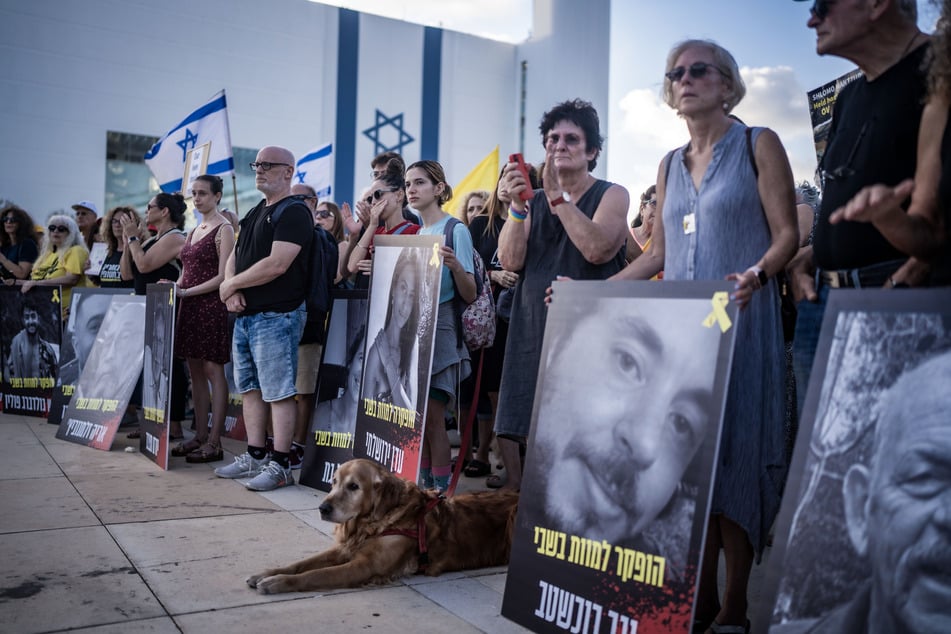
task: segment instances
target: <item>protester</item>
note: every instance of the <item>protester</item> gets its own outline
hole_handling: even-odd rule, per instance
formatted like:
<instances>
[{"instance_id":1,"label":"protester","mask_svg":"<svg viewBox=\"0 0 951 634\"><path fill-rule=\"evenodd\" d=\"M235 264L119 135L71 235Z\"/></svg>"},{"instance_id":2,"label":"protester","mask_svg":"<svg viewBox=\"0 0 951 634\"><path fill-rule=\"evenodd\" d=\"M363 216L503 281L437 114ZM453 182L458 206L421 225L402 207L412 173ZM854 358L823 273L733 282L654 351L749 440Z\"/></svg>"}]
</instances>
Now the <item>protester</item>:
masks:
<instances>
[{"instance_id":1,"label":"protester","mask_svg":"<svg viewBox=\"0 0 951 634\"><path fill-rule=\"evenodd\" d=\"M215 469L216 476L227 478L252 478L246 485L251 490L266 491L295 484L289 459L296 414L296 390L297 350L306 319L305 302L308 285L308 265L313 233L313 219L310 209L300 201L292 201L285 206L277 223L270 222L279 203L290 195L295 162L293 154L283 147L267 146L260 150L252 167L257 188L265 197L242 221L237 243L228 261L219 294L229 311L237 314L232 343L232 354L236 387L243 397L243 408L248 438L247 451L237 456L232 464ZM265 448L267 422L270 414L274 433L274 450L269 454Z\"/></svg>"},{"instance_id":2,"label":"protester","mask_svg":"<svg viewBox=\"0 0 951 634\"><path fill-rule=\"evenodd\" d=\"M334 203L330 201L322 201L317 206L314 213L316 222L330 234L338 245L339 258L337 275L334 280L336 284L344 283L344 277L346 272L347 242L344 232L344 223L340 208Z\"/></svg>"},{"instance_id":3,"label":"protester","mask_svg":"<svg viewBox=\"0 0 951 634\"><path fill-rule=\"evenodd\" d=\"M144 223L155 228L155 235L150 234L128 214L120 215L123 239L127 242L119 262L122 279L132 279L135 295L146 295L147 285L165 280L173 282L179 278L181 270L179 257L186 235L183 230L186 208L184 197L179 193L172 194L160 192L148 202ZM188 384L183 363L180 358L173 357L171 363L171 386L169 435L173 438L183 438L182 424L185 414ZM139 437L140 431L136 430L126 436L134 439Z\"/></svg>"},{"instance_id":4,"label":"protester","mask_svg":"<svg viewBox=\"0 0 951 634\"><path fill-rule=\"evenodd\" d=\"M474 217L484 213L484 209L489 197L489 193L484 190L475 190L467 193L463 198L459 206L460 218L468 227Z\"/></svg>"},{"instance_id":5,"label":"protester","mask_svg":"<svg viewBox=\"0 0 951 634\"><path fill-rule=\"evenodd\" d=\"M927 266L914 259L906 263L906 256L886 239L875 225L854 222L830 223L831 212L847 204L865 186L879 184L894 186L915 174L916 142L926 90L924 63L929 49L928 36L917 29L917 9L915 0L882 0L876 3L816 2L811 11L808 26L816 30L816 53L841 57L857 64L863 75L844 88L836 98L827 145L820 164L822 202L812 244L801 249L789 267L790 279L798 312L794 341L794 363L797 386L808 386L821 324L830 289L845 287L878 288L921 284L928 276ZM798 408L801 413L806 389L798 390Z\"/></svg>"},{"instance_id":6,"label":"protester","mask_svg":"<svg viewBox=\"0 0 951 634\"><path fill-rule=\"evenodd\" d=\"M29 279L33 264L38 257L37 238L33 220L26 211L14 205L10 205L0 210L0 219L3 225L0 235L0 277L6 284L13 284L17 280Z\"/></svg>"},{"instance_id":7,"label":"protester","mask_svg":"<svg viewBox=\"0 0 951 634\"><path fill-rule=\"evenodd\" d=\"M376 180L387 171L388 164L392 161L398 161L401 172L405 172L405 163L401 155L393 151L385 151L375 156L371 162L371 170L372 178ZM405 200L401 211L403 219L411 223L419 225L421 221L417 213L407 205ZM365 221L369 211L370 205L358 205L357 210L358 214L364 222L364 226L368 226Z\"/></svg>"},{"instance_id":8,"label":"protester","mask_svg":"<svg viewBox=\"0 0 951 634\"><path fill-rule=\"evenodd\" d=\"M638 214L632 222L630 232L631 236L627 241L626 259L628 263L645 251L649 246L656 214L657 202L656 185L651 185L645 192L641 194Z\"/></svg>"},{"instance_id":9,"label":"protester","mask_svg":"<svg viewBox=\"0 0 951 634\"><path fill-rule=\"evenodd\" d=\"M109 210L104 217L101 230L102 240L106 245L106 257L103 262L98 275L94 281L102 288L132 288L134 284L132 277L123 279L121 269L121 259L127 243L123 236L122 217L127 216L130 222L137 226L141 223L141 218L134 208L126 206L120 206Z\"/></svg>"},{"instance_id":10,"label":"protester","mask_svg":"<svg viewBox=\"0 0 951 634\"><path fill-rule=\"evenodd\" d=\"M506 474L505 488L519 489L521 482L520 448L529 432L542 340L546 321L545 290L558 274L578 279L604 279L620 271L624 264L624 245L629 196L625 188L595 178L590 172L594 169L603 144L597 112L590 103L575 100L560 103L542 117L540 128L546 159L542 177L543 189L537 190L528 205L517 195L529 187L513 162L506 165L497 189L500 200L510 205L508 218L499 236L499 258L505 270L519 273L510 323L495 426Z\"/></svg>"},{"instance_id":11,"label":"protester","mask_svg":"<svg viewBox=\"0 0 951 634\"><path fill-rule=\"evenodd\" d=\"M85 200L72 205L75 215L77 225L83 236L87 250L91 250L94 243L99 241L100 221L98 218L98 208L94 203Z\"/></svg>"},{"instance_id":12,"label":"protester","mask_svg":"<svg viewBox=\"0 0 951 634\"><path fill-rule=\"evenodd\" d=\"M463 224L459 223L452 228L452 247L445 245L440 248L443 264L435 338L433 347L431 373L421 460L421 479L425 487L432 486L444 492L449 486L451 451L445 421L446 410L451 408L457 396L457 385L470 374L469 355L461 334L461 325L453 302L457 299L467 305L476 299L473 252L470 234ZM452 217L441 208L453 195L441 165L434 161L423 160L412 164L406 171L406 198L419 213L424 226L419 231L420 235L443 236L448 222Z\"/></svg>"},{"instance_id":13,"label":"protester","mask_svg":"<svg viewBox=\"0 0 951 634\"><path fill-rule=\"evenodd\" d=\"M35 286L62 286L62 316L65 320L68 316L72 286L87 286L84 269L88 256L88 252L83 244L82 235L72 217L55 213L48 220L47 232L44 236L39 255L32 268L29 280L17 280L17 284L21 286L21 291L25 293Z\"/></svg>"},{"instance_id":14,"label":"protester","mask_svg":"<svg viewBox=\"0 0 951 634\"><path fill-rule=\"evenodd\" d=\"M736 324L738 329L725 411L720 453L696 610L698 622L716 632L742 631L747 621L747 586L754 555L761 556L769 529L778 510L785 474L783 435L784 362L778 286L774 278L794 254L798 240L792 174L784 148L775 133L767 129L750 129L728 115L746 93L736 62L730 53L711 41L689 40L677 44L668 54L663 91L664 99L686 122L691 142L667 155L660 164L657 183L658 208L664 221L654 226L651 245L620 274L616 279L647 279L663 268L666 280L734 280L736 284L731 300L745 310ZM721 608L717 594L717 568L721 548L726 559L726 585Z\"/></svg>"},{"instance_id":15,"label":"protester","mask_svg":"<svg viewBox=\"0 0 951 634\"><path fill-rule=\"evenodd\" d=\"M201 221L189 234L181 250L182 271L175 288L179 304L175 335L175 355L186 360L192 380L192 395L196 432L192 439L172 449L172 455L186 457L186 462L199 463L223 460L220 438L223 433L228 402L228 387L223 366L230 360L230 335L227 310L217 293L224 276L225 266L234 245L233 225L218 210L223 190L223 182L219 176L205 174L197 177L192 186L192 195L195 208L201 215ZM211 416L211 430L208 426L209 412Z\"/></svg>"}]
</instances>

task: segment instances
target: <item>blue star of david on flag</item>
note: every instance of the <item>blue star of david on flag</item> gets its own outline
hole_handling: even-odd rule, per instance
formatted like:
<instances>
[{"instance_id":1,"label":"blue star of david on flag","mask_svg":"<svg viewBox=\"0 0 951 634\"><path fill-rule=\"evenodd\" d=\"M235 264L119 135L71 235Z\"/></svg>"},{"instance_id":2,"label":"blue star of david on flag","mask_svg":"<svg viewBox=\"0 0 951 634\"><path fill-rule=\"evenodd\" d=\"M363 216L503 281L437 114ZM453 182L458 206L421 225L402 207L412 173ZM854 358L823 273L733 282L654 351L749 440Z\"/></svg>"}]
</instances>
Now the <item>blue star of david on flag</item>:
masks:
<instances>
[{"instance_id":1,"label":"blue star of david on flag","mask_svg":"<svg viewBox=\"0 0 951 634\"><path fill-rule=\"evenodd\" d=\"M402 154L405 146L414 141L414 138L403 130L403 112L390 118L378 109L375 109L375 125L364 130L363 134L375 144L375 154L390 151L394 151ZM396 141L388 145L387 141Z\"/></svg>"},{"instance_id":2,"label":"blue star of david on flag","mask_svg":"<svg viewBox=\"0 0 951 634\"><path fill-rule=\"evenodd\" d=\"M184 138L176 143L182 150L182 161L185 162L187 155L187 151L194 148L198 139L198 135L192 133L190 129L186 128Z\"/></svg>"},{"instance_id":3,"label":"blue star of david on flag","mask_svg":"<svg viewBox=\"0 0 951 634\"><path fill-rule=\"evenodd\" d=\"M298 180L298 184L302 184L305 183L305 180L307 172L299 171L297 171L295 175L295 176Z\"/></svg>"}]
</instances>

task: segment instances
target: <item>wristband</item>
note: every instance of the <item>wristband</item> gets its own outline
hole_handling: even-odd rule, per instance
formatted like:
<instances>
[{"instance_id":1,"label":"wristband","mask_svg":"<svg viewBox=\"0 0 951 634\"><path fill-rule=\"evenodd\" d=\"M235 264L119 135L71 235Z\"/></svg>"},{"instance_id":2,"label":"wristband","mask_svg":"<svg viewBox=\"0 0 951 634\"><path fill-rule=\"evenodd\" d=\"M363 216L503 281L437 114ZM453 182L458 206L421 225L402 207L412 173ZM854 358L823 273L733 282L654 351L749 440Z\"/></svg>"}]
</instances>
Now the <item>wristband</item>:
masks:
<instances>
[{"instance_id":1,"label":"wristband","mask_svg":"<svg viewBox=\"0 0 951 634\"><path fill-rule=\"evenodd\" d=\"M509 217L518 222L523 222L528 216L527 212L521 212L510 206L509 209Z\"/></svg>"}]
</instances>

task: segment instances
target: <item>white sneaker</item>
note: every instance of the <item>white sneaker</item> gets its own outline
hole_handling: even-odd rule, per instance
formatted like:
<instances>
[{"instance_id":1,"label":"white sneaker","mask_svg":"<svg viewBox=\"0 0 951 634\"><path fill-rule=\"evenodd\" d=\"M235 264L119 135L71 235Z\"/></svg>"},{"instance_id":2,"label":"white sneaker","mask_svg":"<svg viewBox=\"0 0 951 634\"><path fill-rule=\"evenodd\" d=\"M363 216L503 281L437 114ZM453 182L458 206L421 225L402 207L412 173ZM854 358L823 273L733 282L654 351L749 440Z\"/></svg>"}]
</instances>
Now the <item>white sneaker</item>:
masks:
<instances>
[{"instance_id":1,"label":"white sneaker","mask_svg":"<svg viewBox=\"0 0 951 634\"><path fill-rule=\"evenodd\" d=\"M259 460L254 459L248 452L244 452L235 458L232 464L216 468L213 472L219 477L232 479L239 478L249 478L258 475L267 465L269 461L268 455Z\"/></svg>"},{"instance_id":2,"label":"white sneaker","mask_svg":"<svg viewBox=\"0 0 951 634\"><path fill-rule=\"evenodd\" d=\"M291 468L285 468L275 461L271 460L254 478L245 484L248 489L256 491L269 491L288 486L293 486L295 482Z\"/></svg>"}]
</instances>

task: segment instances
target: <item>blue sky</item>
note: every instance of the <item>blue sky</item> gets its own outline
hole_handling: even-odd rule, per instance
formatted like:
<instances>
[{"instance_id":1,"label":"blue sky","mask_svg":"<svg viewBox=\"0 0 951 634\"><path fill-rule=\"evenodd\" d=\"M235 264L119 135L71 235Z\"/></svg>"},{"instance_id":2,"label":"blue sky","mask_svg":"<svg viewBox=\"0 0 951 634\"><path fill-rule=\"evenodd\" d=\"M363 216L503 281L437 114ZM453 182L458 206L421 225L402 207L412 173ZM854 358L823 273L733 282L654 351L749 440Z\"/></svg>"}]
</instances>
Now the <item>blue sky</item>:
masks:
<instances>
[{"instance_id":1,"label":"blue sky","mask_svg":"<svg viewBox=\"0 0 951 634\"><path fill-rule=\"evenodd\" d=\"M686 127L661 100L659 95L666 54L673 44L685 38L711 38L731 51L740 67L749 92L734 112L749 124L773 127L785 144L797 181L813 178L816 163L805 93L853 69L854 65L841 59L816 56L814 31L806 27L811 3L788 0L612 0L610 102L607 131L608 179L628 187L633 199L655 180L658 164L667 151L686 142ZM529 35L532 23L532 0L321 0L327 3L413 22L426 24L511 42L520 42ZM932 4L919 1L919 26L930 33L937 14Z\"/></svg>"}]
</instances>

